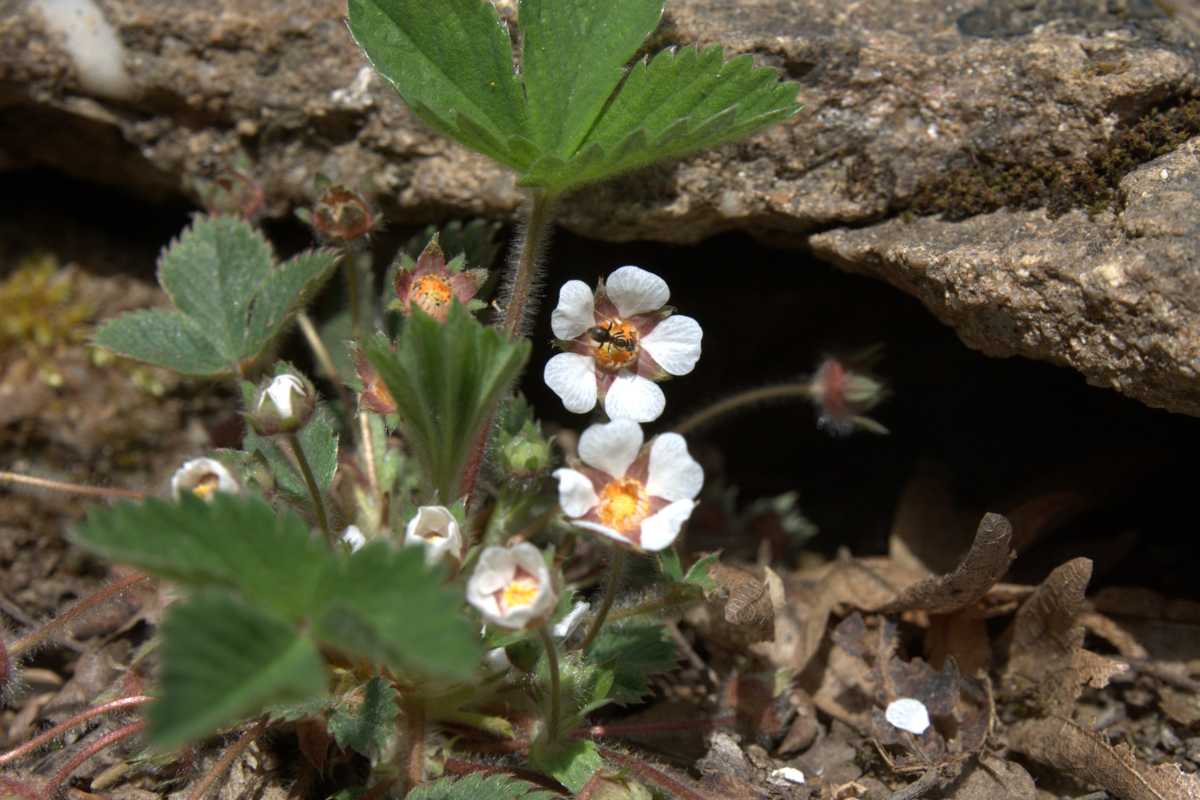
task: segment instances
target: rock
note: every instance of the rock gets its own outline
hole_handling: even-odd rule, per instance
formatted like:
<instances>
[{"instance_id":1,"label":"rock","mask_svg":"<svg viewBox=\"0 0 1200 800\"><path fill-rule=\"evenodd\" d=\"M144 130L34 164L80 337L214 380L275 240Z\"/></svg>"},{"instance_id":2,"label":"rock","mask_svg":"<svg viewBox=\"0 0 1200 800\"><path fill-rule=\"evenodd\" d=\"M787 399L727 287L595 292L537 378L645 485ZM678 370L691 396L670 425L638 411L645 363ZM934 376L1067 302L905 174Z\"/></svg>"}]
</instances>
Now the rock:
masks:
<instances>
[{"instance_id":1,"label":"rock","mask_svg":"<svg viewBox=\"0 0 1200 800\"><path fill-rule=\"evenodd\" d=\"M1190 304L1190 296L1157 293L1184 285L1186 276L1155 265L1160 253L1142 247L1183 248L1182 239L1152 235L1126 243L1126 256L1154 275L1155 314L1125 302L1148 278L1117 280L1096 274L1069 299L1071 279L1022 283L1021 302L1045 315L1010 316L1011 296L988 295L1013 283L983 272L959 289L963 299L931 301L935 285L860 244L876 234L898 243L900 224L884 222L907 212L986 216L962 224L927 220L905 230L937 230L966 248L988 249L975 235L1006 236L1006 221L1021 220L1025 248L1048 253L1064 236L1082 252L1150 223L1110 212L1122 176L1200 132L1195 32L1165 14L1153 0L742 0L672 0L652 47L723 43L730 54L747 52L799 83L804 113L749 140L581 191L563 206L561 223L582 235L611 240L648 239L691 244L723 230L741 230L787 247L806 244L808 235L846 226L884 225L877 231L836 231L813 241L821 254L921 293L953 325L970 318L962 338L989 353L1050 357L1156 405L1196 413L1185 384L1192 345L1172 336L1187 327L1184 316L1160 321ZM75 0L99 13L117 33L97 54L51 29L42 16L49 0L0 0L0 169L40 164L154 195L197 196L197 179L216 175L241 159L265 192L265 213L281 217L310 199L317 172L370 192L390 218L414 224L468 214L512 219L523 199L510 174L424 129L385 83L367 70L343 23L344 0L249 4L226 0ZM996 212L1002 207L1049 208L1057 218ZM505 18L514 17L515 0L496 0ZM99 80L90 71L98 62L115 75ZM1071 210L1082 206L1099 213L1090 219ZM1090 317L1065 317L1086 306Z\"/></svg>"},{"instance_id":2,"label":"rock","mask_svg":"<svg viewBox=\"0 0 1200 800\"><path fill-rule=\"evenodd\" d=\"M1199 137L1170 154L1140 167L1120 181L1120 210L1091 216L1077 210L1053 220L1043 211L1000 211L953 223L935 219L895 220L857 230L843 228L811 237L813 250L853 271L875 275L918 297L970 346L994 356L1020 355L1074 367L1093 384L1114 388L1149 405L1200 416L1200 270L1196 269L1200 243L1200 146Z\"/></svg>"}]
</instances>

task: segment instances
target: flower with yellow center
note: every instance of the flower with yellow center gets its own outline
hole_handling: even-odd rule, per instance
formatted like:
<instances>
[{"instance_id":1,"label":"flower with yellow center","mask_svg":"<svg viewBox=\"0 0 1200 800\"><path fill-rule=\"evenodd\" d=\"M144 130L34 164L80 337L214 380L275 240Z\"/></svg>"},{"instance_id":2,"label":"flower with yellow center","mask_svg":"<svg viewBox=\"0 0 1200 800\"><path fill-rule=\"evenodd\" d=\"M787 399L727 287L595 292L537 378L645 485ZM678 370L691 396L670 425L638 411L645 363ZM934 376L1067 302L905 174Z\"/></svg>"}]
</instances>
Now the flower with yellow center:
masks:
<instances>
[{"instance_id":1,"label":"flower with yellow center","mask_svg":"<svg viewBox=\"0 0 1200 800\"><path fill-rule=\"evenodd\" d=\"M454 300L473 309L472 302L482 307L481 303L473 299L486 278L486 271L482 269L464 269L461 257L447 264L436 235L428 244L415 263L407 255L402 258L401 268L396 271L394 282L396 299L391 306L406 315L411 313L414 307L440 321L446 320Z\"/></svg>"},{"instance_id":2,"label":"flower with yellow center","mask_svg":"<svg viewBox=\"0 0 1200 800\"><path fill-rule=\"evenodd\" d=\"M562 399L566 408L574 413L588 413L601 400L608 416L646 422L656 419L665 408L665 396L655 382L691 372L701 353L702 329L691 317L674 315L666 305L671 293L661 277L633 265L617 269L593 291L583 281L571 280L562 286L552 317L552 328L562 352L546 362L543 380Z\"/></svg>"},{"instance_id":3,"label":"flower with yellow center","mask_svg":"<svg viewBox=\"0 0 1200 800\"><path fill-rule=\"evenodd\" d=\"M683 437L673 433L661 434L644 447L641 427L632 420L618 419L608 423L589 427L579 439L579 455L588 470L560 469L553 474L558 480L560 506L576 526L596 532L638 551L658 551L671 545L695 507L695 499L703 486L703 469L689 454Z\"/></svg>"},{"instance_id":4,"label":"flower with yellow center","mask_svg":"<svg viewBox=\"0 0 1200 800\"><path fill-rule=\"evenodd\" d=\"M539 625L551 615L557 602L557 595L549 571L539 550L531 544L523 542L509 547L489 546L481 552L476 569L467 583L466 594L468 602L478 609L488 624L511 629L522 629Z\"/></svg>"},{"instance_id":5,"label":"flower with yellow center","mask_svg":"<svg viewBox=\"0 0 1200 800\"><path fill-rule=\"evenodd\" d=\"M404 541L406 545L422 545L425 549L426 563L431 564L436 563L447 557L457 561L462 560L464 547L459 523L448 508L441 506L421 506L414 517L407 523Z\"/></svg>"},{"instance_id":6,"label":"flower with yellow center","mask_svg":"<svg viewBox=\"0 0 1200 800\"><path fill-rule=\"evenodd\" d=\"M210 458L200 458L187 461L173 474L171 481L171 493L176 499L187 493L208 501L217 492L238 493L239 485L228 470L219 462Z\"/></svg>"}]
</instances>

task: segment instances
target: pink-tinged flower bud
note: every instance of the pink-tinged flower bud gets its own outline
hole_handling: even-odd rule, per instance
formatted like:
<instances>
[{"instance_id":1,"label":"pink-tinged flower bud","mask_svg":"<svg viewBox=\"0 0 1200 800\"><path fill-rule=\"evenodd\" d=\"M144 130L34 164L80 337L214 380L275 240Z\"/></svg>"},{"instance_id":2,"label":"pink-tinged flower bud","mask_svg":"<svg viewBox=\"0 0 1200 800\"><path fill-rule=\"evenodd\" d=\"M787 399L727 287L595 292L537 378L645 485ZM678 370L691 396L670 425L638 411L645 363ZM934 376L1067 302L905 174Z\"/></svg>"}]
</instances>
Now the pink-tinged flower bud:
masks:
<instances>
[{"instance_id":1,"label":"pink-tinged flower bud","mask_svg":"<svg viewBox=\"0 0 1200 800\"><path fill-rule=\"evenodd\" d=\"M394 398L384 382L369 360L358 345L353 345L352 354L355 370L364 387L359 395L359 401L361 408L378 414L385 415L397 412L397 406Z\"/></svg>"},{"instance_id":2,"label":"pink-tinged flower bud","mask_svg":"<svg viewBox=\"0 0 1200 800\"><path fill-rule=\"evenodd\" d=\"M447 264L437 236L434 236L413 265L411 259L396 272L394 286L397 298L391 306L406 315L411 314L414 307L440 321L446 321L453 299L465 306L469 305L486 279L486 269L464 269L459 259Z\"/></svg>"},{"instance_id":3,"label":"pink-tinged flower bud","mask_svg":"<svg viewBox=\"0 0 1200 800\"><path fill-rule=\"evenodd\" d=\"M540 551L530 543L520 543L510 547L491 546L484 549L473 574L467 584L466 593L468 602L478 610L488 624L510 629L525 629L542 624L552 613L557 602L557 593L550 574Z\"/></svg>"},{"instance_id":4,"label":"pink-tinged flower bud","mask_svg":"<svg viewBox=\"0 0 1200 800\"><path fill-rule=\"evenodd\" d=\"M188 492L204 500L209 500L215 492L238 493L240 488L237 482L228 470L219 462L210 458L200 458L187 461L173 474L171 481L172 496L177 499Z\"/></svg>"},{"instance_id":5,"label":"pink-tinged flower bud","mask_svg":"<svg viewBox=\"0 0 1200 800\"><path fill-rule=\"evenodd\" d=\"M835 434L848 434L858 428L879 434L887 434L888 430L878 422L864 415L887 397L887 390L879 381L867 374L851 370L841 361L835 358L827 358L818 368L810 383L810 392L818 412L818 426Z\"/></svg>"},{"instance_id":6,"label":"pink-tinged flower bud","mask_svg":"<svg viewBox=\"0 0 1200 800\"><path fill-rule=\"evenodd\" d=\"M316 403L315 389L307 379L291 373L284 373L276 376L259 389L252 411L247 416L251 425L258 434L266 436L297 431L304 427L312 417Z\"/></svg>"},{"instance_id":7,"label":"pink-tinged flower bud","mask_svg":"<svg viewBox=\"0 0 1200 800\"><path fill-rule=\"evenodd\" d=\"M446 557L458 562L462 560L464 553L464 544L459 523L450 510L443 506L421 506L414 517L406 524L405 545L419 545L425 548L426 564L436 564Z\"/></svg>"},{"instance_id":8,"label":"pink-tinged flower bud","mask_svg":"<svg viewBox=\"0 0 1200 800\"><path fill-rule=\"evenodd\" d=\"M307 215L307 220L320 238L326 241L343 243L353 241L369 235L378 225L379 216L362 196L341 185L332 185L325 188L311 212Z\"/></svg>"}]
</instances>

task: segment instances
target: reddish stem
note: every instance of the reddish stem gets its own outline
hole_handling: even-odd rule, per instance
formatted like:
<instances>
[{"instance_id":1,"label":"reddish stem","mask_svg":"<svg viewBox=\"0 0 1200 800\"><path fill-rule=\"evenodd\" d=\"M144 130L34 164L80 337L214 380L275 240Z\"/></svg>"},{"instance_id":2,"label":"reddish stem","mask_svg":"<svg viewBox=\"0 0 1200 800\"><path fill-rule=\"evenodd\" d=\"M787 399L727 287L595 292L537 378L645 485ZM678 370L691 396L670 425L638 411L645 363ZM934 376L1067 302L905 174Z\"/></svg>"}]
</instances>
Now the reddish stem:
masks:
<instances>
[{"instance_id":1,"label":"reddish stem","mask_svg":"<svg viewBox=\"0 0 1200 800\"><path fill-rule=\"evenodd\" d=\"M597 746L597 750L602 757L626 769L641 781L657 786L670 796L685 800L713 800L708 796L703 794L660 768L654 767L644 761L612 749Z\"/></svg>"},{"instance_id":2,"label":"reddish stem","mask_svg":"<svg viewBox=\"0 0 1200 800\"><path fill-rule=\"evenodd\" d=\"M411 701L405 705L406 734L405 775L409 792L424 781L425 740L425 710L419 701Z\"/></svg>"},{"instance_id":3,"label":"reddish stem","mask_svg":"<svg viewBox=\"0 0 1200 800\"><path fill-rule=\"evenodd\" d=\"M49 637L53 632L71 622L92 609L144 580L148 579L147 575L135 572L98 590L61 614L30 633L12 643L9 647L11 657L16 658L22 653Z\"/></svg>"},{"instance_id":4,"label":"reddish stem","mask_svg":"<svg viewBox=\"0 0 1200 800\"><path fill-rule=\"evenodd\" d=\"M575 729L570 735L574 738L603 738L633 734L638 735L652 735L658 733L670 733L685 731L705 730L732 725L735 721L734 715L725 715L707 720L685 720L649 723L621 723L597 725Z\"/></svg>"},{"instance_id":5,"label":"reddish stem","mask_svg":"<svg viewBox=\"0 0 1200 800\"><path fill-rule=\"evenodd\" d=\"M43 796L35 789L30 787L24 783L11 778L0 776L0 789L17 797L24 798L28 800L43 800Z\"/></svg>"},{"instance_id":6,"label":"reddish stem","mask_svg":"<svg viewBox=\"0 0 1200 800\"><path fill-rule=\"evenodd\" d=\"M85 496L136 499L141 499L145 498L145 493L140 491L108 487L100 487L42 478L6 471L0 471L0 482L4 482L30 486L43 489Z\"/></svg>"},{"instance_id":7,"label":"reddish stem","mask_svg":"<svg viewBox=\"0 0 1200 800\"><path fill-rule=\"evenodd\" d=\"M249 729L227 750L194 788L187 800L201 800L214 783L227 771L238 757L253 743L266 727L266 721L260 721Z\"/></svg>"},{"instance_id":8,"label":"reddish stem","mask_svg":"<svg viewBox=\"0 0 1200 800\"><path fill-rule=\"evenodd\" d=\"M0 765L16 760L33 751L78 725L100 715L139 706L149 702L152 698L143 695L118 699L83 711L52 727L32 739L0 756Z\"/></svg>"},{"instance_id":9,"label":"reddish stem","mask_svg":"<svg viewBox=\"0 0 1200 800\"><path fill-rule=\"evenodd\" d=\"M138 720L106 734L79 752L66 764L55 773L43 789L45 797L53 797L61 786L79 766L98 753L107 748L141 732L146 727L146 721Z\"/></svg>"}]
</instances>

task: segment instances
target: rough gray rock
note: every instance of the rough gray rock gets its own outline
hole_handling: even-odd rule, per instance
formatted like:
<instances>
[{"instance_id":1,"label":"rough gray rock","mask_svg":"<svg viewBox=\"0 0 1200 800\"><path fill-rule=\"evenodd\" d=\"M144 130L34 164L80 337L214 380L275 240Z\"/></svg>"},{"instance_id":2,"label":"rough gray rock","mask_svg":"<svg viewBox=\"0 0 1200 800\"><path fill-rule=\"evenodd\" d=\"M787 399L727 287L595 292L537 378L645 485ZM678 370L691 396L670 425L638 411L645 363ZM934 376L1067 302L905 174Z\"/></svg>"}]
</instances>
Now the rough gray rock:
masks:
<instances>
[{"instance_id":1,"label":"rough gray rock","mask_svg":"<svg viewBox=\"0 0 1200 800\"><path fill-rule=\"evenodd\" d=\"M583 235L613 240L641 238L690 243L724 230L743 230L783 245L803 245L812 233L884 222L891 249L899 253L901 231L960 230L964 248L986 229L1001 237L1004 219L1023 219L1026 247L1049 254L1058 232L1077 233L1075 213L1053 223L1037 215L994 215L963 225L927 221L908 228L885 221L944 191L945 176L987 164L1028 162L1044 172L1103 153L1117 134L1163 105L1179 104L1196 92L1200 72L1188 31L1146 0L672 0L654 46L723 43L731 53L748 52L800 83L805 113L746 142L642 172L581 192L563 207L562 223ZM118 34L127 81L108 81L69 53L60 36L49 33L34 0L0 0L0 169L45 163L81 176L160 194L194 194L195 178L214 175L242 156L266 192L268 214L281 215L310 198L317 172L372 192L390 217L414 223L461 215L514 216L522 197L510 174L423 129L384 82L371 76L342 23L344 0L244 3L233 0L95 0ZM1153 344L1129 310L1128 296L1144 283L1131 280L1117 288L1094 280L1085 304L1026 290L1024 314L968 315L991 320L988 336L964 329L964 339L993 353L1024 353L1074 364L1095 379L1174 410L1198 412L1183 383L1192 368L1189 343L1167 339L1189 327L1190 297L1162 295L1173 319L1154 328ZM930 299L933 283L915 280L880 250L871 270ZM1012 298L986 297L998 280L983 275L973 284L954 284L979 307L1005 308ZM849 263L861 249L845 230L818 240L820 251ZM1117 216L1103 214L1086 225L1108 241L1125 237ZM1153 261L1146 239L1129 243L1130 257ZM1001 201L1025 207L1043 202L1008 192ZM1054 332L1091 337L1074 350ZM504 14L512 15L513 0L497 0ZM1100 348L1098 318L1111 342ZM1086 307L1089 317L1060 318ZM1093 202L1065 192L1066 202ZM969 316L946 313L955 325ZM951 190L941 207L958 202Z\"/></svg>"}]
</instances>

